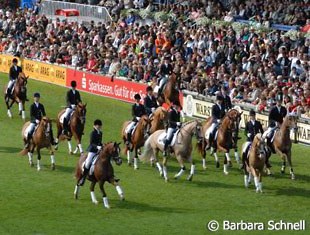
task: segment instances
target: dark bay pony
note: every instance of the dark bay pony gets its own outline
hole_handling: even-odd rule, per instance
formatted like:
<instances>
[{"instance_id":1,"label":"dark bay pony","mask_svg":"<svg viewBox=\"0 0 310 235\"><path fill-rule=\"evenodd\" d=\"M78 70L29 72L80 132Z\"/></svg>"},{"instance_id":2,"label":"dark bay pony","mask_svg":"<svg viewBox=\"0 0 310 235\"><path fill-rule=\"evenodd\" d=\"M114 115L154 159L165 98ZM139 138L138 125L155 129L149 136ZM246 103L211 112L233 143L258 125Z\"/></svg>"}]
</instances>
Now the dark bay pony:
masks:
<instances>
[{"instance_id":1,"label":"dark bay pony","mask_svg":"<svg viewBox=\"0 0 310 235\"><path fill-rule=\"evenodd\" d=\"M70 118L69 131L69 135L67 136L62 135L63 128L63 124L60 121L61 116L65 113L65 109L61 110L58 115L57 122L57 129L58 129L56 141L57 144L55 148L56 149L58 148L58 144L59 140L62 140L67 139L68 143L69 154L76 154L78 150L83 154L83 150L81 142L82 137L86 120L86 112L87 112L86 108L87 104L79 103L76 107L76 108L73 112ZM77 145L73 153L72 151L72 147L71 142L72 136L74 137L77 143Z\"/></svg>"},{"instance_id":2,"label":"dark bay pony","mask_svg":"<svg viewBox=\"0 0 310 235\"><path fill-rule=\"evenodd\" d=\"M148 116L147 115L143 115L138 122L134 132L132 135L131 140L131 145L129 149L126 145L125 149L125 153L127 154L128 165L131 165L131 153L134 149L134 169L138 169L138 152L140 148L144 146L145 139L148 135L149 130L150 126L150 120ZM126 128L131 121L126 121L123 125L121 135L125 143L127 135L125 131Z\"/></svg>"},{"instance_id":3,"label":"dark bay pony","mask_svg":"<svg viewBox=\"0 0 310 235\"><path fill-rule=\"evenodd\" d=\"M249 156L247 158L243 160L245 164L244 171L244 181L245 187L248 187L252 176L254 177L254 181L256 189L256 192L263 192L262 189L262 177L265 164L266 156L266 142L261 133L258 133L254 138L250 148L247 150L244 148L247 143L243 143L242 150L248 152L245 152L245 156Z\"/></svg>"},{"instance_id":4,"label":"dark bay pony","mask_svg":"<svg viewBox=\"0 0 310 235\"><path fill-rule=\"evenodd\" d=\"M170 104L176 101L179 101L179 97L178 82L177 75L174 73L172 73L169 77L169 78L166 84L164 85L162 93L158 98L158 102L162 105L164 103L168 104L170 107Z\"/></svg>"},{"instance_id":5,"label":"dark bay pony","mask_svg":"<svg viewBox=\"0 0 310 235\"><path fill-rule=\"evenodd\" d=\"M281 173L284 174L285 172L286 165L286 161L288 162L290 169L290 171L291 179L295 179L295 175L293 169L291 157L292 142L290 136L290 131L292 128L295 133L295 142L297 142L297 129L298 129L297 125L298 117L294 115L287 115L284 119L282 124L281 124L280 128L275 134L274 139L272 144L274 148L276 153L280 155L283 161L282 164ZM267 162L271 155L271 151L268 151L267 156ZM267 174L271 174L270 169L271 168L267 168Z\"/></svg>"},{"instance_id":6,"label":"dark bay pony","mask_svg":"<svg viewBox=\"0 0 310 235\"><path fill-rule=\"evenodd\" d=\"M226 159L228 162L231 166L231 162L229 154L229 149L234 149L235 155L235 159L238 164L240 160L237 143L238 142L239 122L240 124L242 112L240 112L236 109L232 109L228 111L220 125L217 137L221 137L213 142L211 154L214 153L217 168L219 167L219 163L216 152L217 149L224 152L226 156L224 161L226 165ZM206 135L207 129L211 126L212 122L212 118L210 116L203 125L202 130L203 139L197 143L198 149L202 156L203 160L203 169L206 169L206 151L207 153L206 146L207 144L206 139Z\"/></svg>"},{"instance_id":7,"label":"dark bay pony","mask_svg":"<svg viewBox=\"0 0 310 235\"><path fill-rule=\"evenodd\" d=\"M47 117L43 117L39 124L38 125L34 133L30 144L28 149L25 149L21 151L21 155L26 155L28 153L29 162L30 166L33 166L33 162L32 158L34 150L36 149L38 155L37 158L37 170L40 171L41 169L40 163L41 157L40 149L44 148L48 148L50 152L51 162L51 169L54 170L55 168L55 161L54 150L52 144L53 135L52 130L52 121ZM22 131L22 135L24 143L25 144L27 140L27 135L26 131L28 127L30 124L30 122L26 122L23 126Z\"/></svg>"},{"instance_id":8,"label":"dark bay pony","mask_svg":"<svg viewBox=\"0 0 310 235\"><path fill-rule=\"evenodd\" d=\"M5 94L4 97L7 108L7 114L11 119L12 117L11 108L12 106L15 102L18 103L19 107L19 115L21 115L23 120L27 119L26 118L25 111L25 104L27 97L27 91L26 84L27 86L27 81L29 77L27 76L22 72L20 72L17 79L15 84L13 88L14 89L13 92L11 96L10 95L6 93L7 87L5 87L4 94ZM11 99L11 104L10 102Z\"/></svg>"},{"instance_id":9,"label":"dark bay pony","mask_svg":"<svg viewBox=\"0 0 310 235\"><path fill-rule=\"evenodd\" d=\"M150 119L151 126L150 127L149 134L151 134L158 130L166 128L165 127L165 123L168 119L168 112L164 107L160 106L155 111L151 116Z\"/></svg>"},{"instance_id":10,"label":"dark bay pony","mask_svg":"<svg viewBox=\"0 0 310 235\"><path fill-rule=\"evenodd\" d=\"M87 178L91 183L90 187L91 199L94 204L99 204L95 196L94 189L97 182L99 183L99 187L102 193L104 206L107 208L110 208L105 190L104 189L104 183L107 182L115 186L118 193L121 199L124 200L124 195L122 190L118 183L118 181L114 176L114 171L113 167L111 163L112 159L118 165L122 165L122 160L120 156L120 143L111 142L106 144L100 152L94 166L94 171L93 175ZM75 187L74 195L75 199L78 199L79 190L80 186L79 183L81 179L82 175L83 164L86 159L87 154L82 154L77 164L75 176L76 176L77 183Z\"/></svg>"}]
</instances>

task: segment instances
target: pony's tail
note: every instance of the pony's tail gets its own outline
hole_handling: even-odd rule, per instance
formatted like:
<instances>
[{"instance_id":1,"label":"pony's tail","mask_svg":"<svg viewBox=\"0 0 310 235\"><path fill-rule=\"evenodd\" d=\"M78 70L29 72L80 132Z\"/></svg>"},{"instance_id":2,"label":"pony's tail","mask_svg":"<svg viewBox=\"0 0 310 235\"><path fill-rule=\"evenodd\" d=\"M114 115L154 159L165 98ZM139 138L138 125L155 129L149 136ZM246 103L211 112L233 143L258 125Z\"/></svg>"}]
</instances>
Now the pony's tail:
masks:
<instances>
[{"instance_id":1,"label":"pony's tail","mask_svg":"<svg viewBox=\"0 0 310 235\"><path fill-rule=\"evenodd\" d=\"M24 156L29 152L29 149L25 149L25 148L19 152L19 155Z\"/></svg>"},{"instance_id":2,"label":"pony's tail","mask_svg":"<svg viewBox=\"0 0 310 235\"><path fill-rule=\"evenodd\" d=\"M144 162L150 161L151 158L153 153L153 150L151 146L151 139L152 135L150 136L149 136L144 145L144 149L142 155L139 156L140 160Z\"/></svg>"}]
</instances>

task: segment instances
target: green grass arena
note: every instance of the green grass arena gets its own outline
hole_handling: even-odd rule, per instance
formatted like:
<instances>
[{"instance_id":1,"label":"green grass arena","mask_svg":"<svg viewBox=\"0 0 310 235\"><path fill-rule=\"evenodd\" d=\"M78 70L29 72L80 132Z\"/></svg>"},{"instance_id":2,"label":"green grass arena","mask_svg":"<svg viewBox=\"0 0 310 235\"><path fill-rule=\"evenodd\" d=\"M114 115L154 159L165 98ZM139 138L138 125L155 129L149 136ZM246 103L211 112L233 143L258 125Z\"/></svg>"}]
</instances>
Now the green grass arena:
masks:
<instances>
[{"instance_id":1,"label":"green grass arena","mask_svg":"<svg viewBox=\"0 0 310 235\"><path fill-rule=\"evenodd\" d=\"M104 184L111 207L108 211L103 207L99 187L95 189L97 198L101 203L97 205L91 203L88 181L82 186L79 200L74 200L73 193L75 184L74 171L79 155L68 155L67 142L62 142L55 154L56 160L56 170L51 172L49 152L42 149L42 170L38 173L35 167L30 169L27 156L21 156L17 153L24 147L21 137L22 120L18 115L18 106L14 104L12 120L7 117L5 104L2 98L0 119L0 234L136 234L210 234L206 226L209 221L216 220L220 223L218 234L309 234L310 211L310 169L310 147L299 144L293 144L292 157L296 180L291 180L287 167L285 176L280 174L281 161L279 156L273 155L271 159L274 176L263 178L263 194L256 194L253 183L247 190L243 184L243 175L235 163L228 176L223 175L223 153L219 154L222 168L216 169L214 159L207 156L207 170L202 169L201 158L195 150L193 156L196 162L196 174L191 182L186 181L185 174L177 181L172 178L180 168L174 159L169 159L168 166L169 183L165 183L156 170L149 165L140 163L140 169L136 171L127 166L123 153L123 165L119 166L114 165L115 175L121 179L120 183L124 191L126 200L120 201L115 188L108 184ZM122 123L131 118L131 104L84 93L81 93L83 101L87 103L87 114L85 134L82 141L83 149L87 147L94 119L99 118L103 120L103 141L121 141L120 135ZM65 104L65 93L67 89L45 83L29 80L28 85L28 96L32 99L32 94L36 91L41 92L41 100L49 117L56 118L58 112ZM266 223L270 220L292 222L306 219L306 231L269 231ZM222 224L223 220L234 222L260 222L265 224L265 231L223 231ZM2 91L8 80L7 75L1 73L0 80ZM30 101L25 107L28 120ZM239 142L240 146L245 139L241 131L243 139ZM57 126L53 124L54 134ZM187 174L190 167L187 163Z\"/></svg>"}]
</instances>

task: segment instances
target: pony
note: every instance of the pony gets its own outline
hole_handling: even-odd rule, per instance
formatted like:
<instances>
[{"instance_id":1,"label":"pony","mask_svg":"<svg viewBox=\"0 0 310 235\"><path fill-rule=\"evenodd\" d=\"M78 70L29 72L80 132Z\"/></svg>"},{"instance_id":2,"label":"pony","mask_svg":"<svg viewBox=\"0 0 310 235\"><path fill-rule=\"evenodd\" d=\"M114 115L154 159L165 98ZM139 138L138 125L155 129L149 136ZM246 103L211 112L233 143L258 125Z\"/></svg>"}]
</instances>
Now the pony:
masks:
<instances>
[{"instance_id":1,"label":"pony","mask_svg":"<svg viewBox=\"0 0 310 235\"><path fill-rule=\"evenodd\" d=\"M93 175L90 175L86 178L91 182L90 189L91 199L94 204L99 204L95 196L94 189L97 182L99 183L99 187L102 193L104 206L107 208L110 208L105 190L104 189L104 184L106 181L115 186L118 193L121 199L124 200L124 194L121 188L118 183L119 180L115 179L113 167L111 163L112 159L118 165L122 165L122 160L120 156L120 143L111 142L104 145L103 149L98 153L98 157L94 165L94 171ZM74 192L74 198L78 199L80 187L79 182L81 180L82 174L83 164L86 159L87 154L82 154L78 161L76 168L75 175L77 182Z\"/></svg>"},{"instance_id":2,"label":"pony","mask_svg":"<svg viewBox=\"0 0 310 235\"><path fill-rule=\"evenodd\" d=\"M222 122L218 128L217 139L214 138L211 154L214 154L217 169L220 166L216 151L218 149L221 151L225 152L225 158L224 163L226 164L228 159L228 163L231 167L232 164L229 154L229 149L234 149L235 153L235 159L239 165L240 158L239 156L237 142L238 142L239 122L240 124L242 112L235 109L230 109L226 114L222 121ZM202 134L204 138L201 139L201 141L197 142L198 151L200 152L203 159L202 164L203 162L203 169L206 169L206 147L207 143L205 138L206 136L207 129L211 126L212 122L212 118L210 116L203 125L202 130ZM224 173L227 175L228 171L224 169ZM228 169L227 168L224 164L224 168Z\"/></svg>"},{"instance_id":3,"label":"pony","mask_svg":"<svg viewBox=\"0 0 310 235\"><path fill-rule=\"evenodd\" d=\"M44 148L48 148L50 152L51 164L51 169L55 171L55 161L54 150L52 144L53 137L52 128L52 120L47 117L43 117L37 127L34 133L30 144L28 149L24 149L21 151L21 155L26 155L28 152L28 157L30 166L32 167L33 165L33 161L32 159L34 150L36 149L38 155L37 158L37 170L40 171L41 169L40 163L41 157L40 149ZM30 124L29 120L28 122L27 122L23 125L22 130L22 136L24 143L25 145L27 140L27 135L26 131Z\"/></svg>"},{"instance_id":4,"label":"pony","mask_svg":"<svg viewBox=\"0 0 310 235\"><path fill-rule=\"evenodd\" d=\"M11 109L12 105L16 102L19 106L19 115L21 115L23 120L25 121L26 117L25 110L25 103L27 100L27 87L26 87L29 76L27 76L22 72L20 72L13 88L13 94L11 95L6 93L7 87L6 85L4 92L4 97L7 108L7 114L9 118L12 118L12 114ZM10 102L11 99L11 104Z\"/></svg>"},{"instance_id":5,"label":"pony","mask_svg":"<svg viewBox=\"0 0 310 235\"><path fill-rule=\"evenodd\" d=\"M245 156L249 156L245 159L242 159L245 164L244 171L244 182L246 189L249 185L250 180L251 182L251 176L253 176L256 189L256 192L263 192L262 189L262 177L266 159L266 142L261 133L257 133L254 138L253 141L248 149L244 149L246 148L246 143L243 144L242 149L242 154L245 153Z\"/></svg>"},{"instance_id":6,"label":"pony","mask_svg":"<svg viewBox=\"0 0 310 235\"><path fill-rule=\"evenodd\" d=\"M290 137L290 131L292 128L295 134L295 142L297 142L297 131L298 129L297 125L298 117L295 115L287 115L284 119L282 125L281 123L280 129L275 132L273 140L271 144L274 149L276 153L280 155L282 159L282 163L281 172L283 175L285 172L286 165L286 161L288 162L290 169L290 171L291 179L295 180L295 175L293 169L291 157L292 141ZM270 175L271 173L270 168L269 159L272 153L270 150L267 153L267 174Z\"/></svg>"},{"instance_id":7,"label":"pony","mask_svg":"<svg viewBox=\"0 0 310 235\"><path fill-rule=\"evenodd\" d=\"M69 135L67 136L62 135L63 127L63 123L61 122L61 118L65 111L65 109L61 110L58 114L57 123L57 135L55 148L57 151L59 141L66 139L67 139L68 143L69 154L76 154L78 150L82 153L83 153L82 143L81 145L82 136L84 133L84 128L86 120L86 114L87 110L86 108L87 104L79 103L76 107L76 108L73 112L70 118L69 131ZM74 137L77 143L77 147L75 148L74 152L72 152L72 148L71 141L72 136Z\"/></svg>"},{"instance_id":8,"label":"pony","mask_svg":"<svg viewBox=\"0 0 310 235\"><path fill-rule=\"evenodd\" d=\"M155 111L150 117L150 127L149 134L150 134L154 133L157 130L164 129L165 127L165 122L167 122L168 118L168 112L164 107L160 106Z\"/></svg>"},{"instance_id":9,"label":"pony","mask_svg":"<svg viewBox=\"0 0 310 235\"><path fill-rule=\"evenodd\" d=\"M143 115L138 122L132 134L131 139L131 146L126 146L124 151L127 156L128 165L131 165L131 152L135 151L134 152L134 169L138 169L138 153L141 147L143 147L145 140L145 138L148 134L150 126L150 120L148 116L147 115ZM126 141L127 135L125 131L127 127L131 121L127 121L123 123L121 134L124 144Z\"/></svg>"},{"instance_id":10,"label":"pony","mask_svg":"<svg viewBox=\"0 0 310 235\"><path fill-rule=\"evenodd\" d=\"M201 130L201 123L198 119L184 123L183 125L178 131L175 135L175 140L172 144L171 149L180 165L181 169L174 177L176 179L180 178L185 171L184 160L188 161L191 165L190 173L186 180L191 181L195 173L195 163L192 158L192 137L195 133L198 140L202 137L200 136ZM144 150L140 158L143 161L148 161L152 158L154 158L158 169L161 176L163 176L166 182L168 182L167 165L167 157L163 157L163 166L161 166L157 159L159 151L163 152L164 148L164 144L162 140L160 140L164 134L166 130L158 130L149 136L145 143Z\"/></svg>"},{"instance_id":11,"label":"pony","mask_svg":"<svg viewBox=\"0 0 310 235\"><path fill-rule=\"evenodd\" d=\"M179 101L179 91L177 87L178 87L178 79L176 74L174 73L172 73L164 86L162 90L162 92L157 98L159 104L161 105L164 103L168 104L170 107L170 104L176 102L174 101Z\"/></svg>"}]
</instances>

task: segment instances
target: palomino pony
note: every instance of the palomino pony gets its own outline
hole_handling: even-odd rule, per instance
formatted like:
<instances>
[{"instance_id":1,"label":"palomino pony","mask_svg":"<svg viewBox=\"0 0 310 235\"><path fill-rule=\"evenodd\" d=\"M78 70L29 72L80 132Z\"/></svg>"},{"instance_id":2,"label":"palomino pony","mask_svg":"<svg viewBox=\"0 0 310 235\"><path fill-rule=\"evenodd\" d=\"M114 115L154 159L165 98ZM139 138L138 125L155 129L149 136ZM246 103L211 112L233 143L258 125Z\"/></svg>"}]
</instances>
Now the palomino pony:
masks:
<instances>
[{"instance_id":1,"label":"palomino pony","mask_svg":"<svg viewBox=\"0 0 310 235\"><path fill-rule=\"evenodd\" d=\"M25 102L27 98L27 94L26 96L27 91L26 84L27 86L27 81L29 77L27 76L22 72L20 72L17 79L15 84L13 88L14 89L12 95L12 96L6 93L7 87L5 87L5 95L4 97L7 108L7 114L11 119L12 117L11 108L12 106L15 102L18 103L19 107L19 115L21 115L23 120L27 119L26 118L25 111ZM10 100L11 98L11 103L9 102Z\"/></svg>"},{"instance_id":2,"label":"palomino pony","mask_svg":"<svg viewBox=\"0 0 310 235\"><path fill-rule=\"evenodd\" d=\"M248 187L251 180L251 176L253 176L256 189L256 192L261 192L262 194L262 177L265 164L266 156L266 142L261 133L259 133L255 135L255 136L252 143L251 144L250 148L246 149L245 148L246 143L244 143L242 147L242 151L245 151L245 156L247 156L247 158L243 160L245 164L244 171L244 181L245 187Z\"/></svg>"},{"instance_id":3,"label":"palomino pony","mask_svg":"<svg viewBox=\"0 0 310 235\"><path fill-rule=\"evenodd\" d=\"M128 149L127 145L125 148L125 152L127 156L128 165L131 165L131 153L134 149L134 169L138 169L138 152L141 147L143 147L145 140L145 138L148 134L150 126L150 120L148 116L147 115L143 115L138 122L133 133L132 132L131 141L131 145ZM127 127L131 121L126 121L123 125L121 134L123 139L125 143L126 141L127 135L125 131Z\"/></svg>"},{"instance_id":4,"label":"palomino pony","mask_svg":"<svg viewBox=\"0 0 310 235\"><path fill-rule=\"evenodd\" d=\"M213 145L212 147L216 162L216 167L219 168L219 163L216 152L216 148L224 152L225 152L226 157L224 161L228 160L228 162L231 166L231 162L229 154L229 150L233 148L235 152L235 158L238 164L239 162L239 156L237 146L239 128L239 124L241 120L242 113L235 109L230 109L227 113L224 118L222 123L219 127L219 130L217 136L218 137L220 136L221 138L216 140L214 137ZM205 137L206 139L206 133L208 129L212 123L212 119L213 118L209 117L204 124L202 128L203 138L200 142L197 143L198 149L202 156L203 160L203 169L206 169L206 147L207 143ZM233 129L230 128L226 125L233 125ZM223 123L225 119L225 125Z\"/></svg>"},{"instance_id":5,"label":"palomino pony","mask_svg":"<svg viewBox=\"0 0 310 235\"><path fill-rule=\"evenodd\" d=\"M21 155L26 155L28 153L29 162L30 166L33 166L33 162L32 158L34 150L36 149L38 155L37 158L37 170L40 171L41 169L40 165L41 155L40 150L43 148L47 148L50 150L51 158L51 169L54 170L55 168L55 161L54 150L52 144L53 137L52 128L52 121L47 117L43 117L37 127L34 133L30 144L28 149L25 149L21 151ZM27 140L27 135L26 131L30 124L30 122L26 122L23 126L22 131L22 136L25 144Z\"/></svg>"},{"instance_id":6,"label":"palomino pony","mask_svg":"<svg viewBox=\"0 0 310 235\"><path fill-rule=\"evenodd\" d=\"M57 129L58 129L56 141L56 145L55 149L57 149L59 140L62 140L67 139L68 141L69 154L76 154L78 150L83 154L83 150L81 142L82 137L86 120L86 112L87 112L86 108L87 104L79 103L76 107L76 108L73 112L70 118L69 131L69 136L66 136L62 135L63 125L60 120L65 111L65 109L61 110L58 115L57 122ZM74 152L72 152L72 148L71 141L72 136L74 137L77 143L77 147L76 147Z\"/></svg>"},{"instance_id":7,"label":"palomino pony","mask_svg":"<svg viewBox=\"0 0 310 235\"><path fill-rule=\"evenodd\" d=\"M280 128L275 134L274 139L272 144L274 148L276 153L280 155L283 161L282 164L281 173L284 174L285 172L286 165L286 161L287 159L290 169L290 171L291 179L295 179L295 175L293 171L291 156L292 142L290 136L290 131L292 128L295 133L295 142L297 142L297 128L298 130L297 123L298 117L294 115L287 115L284 119L282 124L281 124ZM268 151L267 156L267 162L271 155L271 151ZM269 174L271 174L270 169L271 168L267 168L268 175Z\"/></svg>"},{"instance_id":8,"label":"palomino pony","mask_svg":"<svg viewBox=\"0 0 310 235\"><path fill-rule=\"evenodd\" d=\"M195 172L195 164L192 158L192 137L195 133L198 140L202 137L200 136L201 130L201 124L199 120L195 120L184 123L183 125L176 134L175 141L173 140L171 144L171 148L174 153L176 158L179 163L181 168L179 172L173 178L178 179L185 171L184 161L187 160L191 165L190 173L186 180L191 181ZM165 130L158 130L149 136L145 143L144 151L141 157L140 156L141 160L146 161L150 160L153 156L156 162L156 165L159 171L161 176L163 176L166 182L168 181L167 166L167 157L163 157L163 166L160 165L158 161L158 152L164 150L163 135L165 134Z\"/></svg>"},{"instance_id":9,"label":"palomino pony","mask_svg":"<svg viewBox=\"0 0 310 235\"><path fill-rule=\"evenodd\" d=\"M155 111L151 116L150 118L151 126L149 132L151 134L158 130L166 128L165 127L165 122L167 121L168 117L168 113L166 109L164 107L160 106Z\"/></svg>"},{"instance_id":10,"label":"palomino pony","mask_svg":"<svg viewBox=\"0 0 310 235\"><path fill-rule=\"evenodd\" d=\"M100 152L99 151L98 157L94 165L94 171L93 175L87 177L90 182L91 180L90 190L92 202L95 204L99 204L95 196L94 189L97 182L99 182L99 186L103 197L103 203L106 208L110 208L106 194L104 188L104 184L106 181L115 186L118 193L121 199L124 200L124 195L122 190L118 183L118 180L114 178L114 170L111 161L114 160L117 165L122 165L122 160L120 156L120 146L119 148L120 143L111 142L106 144ZM77 183L75 187L74 195L75 199L78 199L79 189L80 188L79 181L81 180L82 174L83 164L86 159L87 155L86 154L82 154L77 164L76 171L75 175L77 180Z\"/></svg>"},{"instance_id":11,"label":"palomino pony","mask_svg":"<svg viewBox=\"0 0 310 235\"><path fill-rule=\"evenodd\" d=\"M172 103L176 102L174 101L179 101L179 91L177 87L178 85L177 77L175 73L171 74L167 82L164 86L161 94L159 98L158 96L158 102L161 104L165 103L169 105Z\"/></svg>"}]
</instances>

